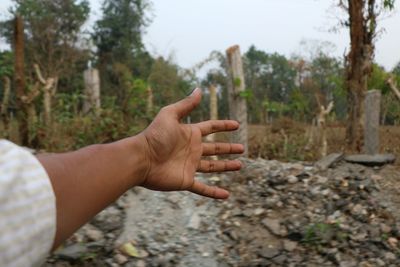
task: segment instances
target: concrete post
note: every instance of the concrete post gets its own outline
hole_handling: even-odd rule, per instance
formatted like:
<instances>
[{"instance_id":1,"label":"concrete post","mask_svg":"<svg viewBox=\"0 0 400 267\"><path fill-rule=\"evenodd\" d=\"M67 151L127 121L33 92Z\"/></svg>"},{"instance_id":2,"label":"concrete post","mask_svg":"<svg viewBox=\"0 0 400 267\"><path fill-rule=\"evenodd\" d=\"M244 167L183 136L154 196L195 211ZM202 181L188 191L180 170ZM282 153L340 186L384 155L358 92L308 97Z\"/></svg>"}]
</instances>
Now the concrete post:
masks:
<instances>
[{"instance_id":1,"label":"concrete post","mask_svg":"<svg viewBox=\"0 0 400 267\"><path fill-rule=\"evenodd\" d=\"M228 67L229 79L228 81L229 107L230 118L239 122L240 126L239 130L232 134L232 142L236 143L240 143L244 145L245 149L243 156L248 156L248 142L247 111L247 107L246 98L241 95L245 90L245 83L244 72L243 68L242 59L239 46L235 46L231 47L227 50Z\"/></svg>"},{"instance_id":2,"label":"concrete post","mask_svg":"<svg viewBox=\"0 0 400 267\"><path fill-rule=\"evenodd\" d=\"M366 93L365 102L365 132L364 134L365 138L364 149L364 153L372 155L379 153L380 142L379 141L379 132L380 116L381 94L380 90L371 90Z\"/></svg>"}]
</instances>

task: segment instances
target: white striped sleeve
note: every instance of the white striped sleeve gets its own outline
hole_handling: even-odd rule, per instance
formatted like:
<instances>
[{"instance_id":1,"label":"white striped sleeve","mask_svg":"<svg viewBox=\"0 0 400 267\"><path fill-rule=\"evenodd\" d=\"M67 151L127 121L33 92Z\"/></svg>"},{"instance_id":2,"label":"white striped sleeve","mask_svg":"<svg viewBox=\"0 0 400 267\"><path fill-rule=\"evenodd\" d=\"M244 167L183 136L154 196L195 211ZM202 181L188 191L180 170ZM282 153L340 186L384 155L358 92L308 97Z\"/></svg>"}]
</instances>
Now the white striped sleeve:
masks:
<instances>
[{"instance_id":1,"label":"white striped sleeve","mask_svg":"<svg viewBox=\"0 0 400 267\"><path fill-rule=\"evenodd\" d=\"M0 266L15 267L24 266L39 266L43 263L51 248L54 240L56 225L56 206L55 197L50 180L45 170L36 157L24 149L6 140L0 140Z\"/></svg>"}]
</instances>

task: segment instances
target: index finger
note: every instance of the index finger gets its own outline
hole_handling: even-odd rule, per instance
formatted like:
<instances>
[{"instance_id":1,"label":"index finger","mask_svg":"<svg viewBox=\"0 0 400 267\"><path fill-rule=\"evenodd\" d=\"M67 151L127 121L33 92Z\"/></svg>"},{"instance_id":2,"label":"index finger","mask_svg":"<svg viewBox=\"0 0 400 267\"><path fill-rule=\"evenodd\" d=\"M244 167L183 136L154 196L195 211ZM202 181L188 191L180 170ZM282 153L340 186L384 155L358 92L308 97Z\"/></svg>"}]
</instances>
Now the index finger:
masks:
<instances>
[{"instance_id":1,"label":"index finger","mask_svg":"<svg viewBox=\"0 0 400 267\"><path fill-rule=\"evenodd\" d=\"M227 131L233 131L238 129L240 124L236 121L232 120L210 120L208 121L201 122L196 124L196 126L200 128L203 137L204 136L205 136L213 133Z\"/></svg>"}]
</instances>

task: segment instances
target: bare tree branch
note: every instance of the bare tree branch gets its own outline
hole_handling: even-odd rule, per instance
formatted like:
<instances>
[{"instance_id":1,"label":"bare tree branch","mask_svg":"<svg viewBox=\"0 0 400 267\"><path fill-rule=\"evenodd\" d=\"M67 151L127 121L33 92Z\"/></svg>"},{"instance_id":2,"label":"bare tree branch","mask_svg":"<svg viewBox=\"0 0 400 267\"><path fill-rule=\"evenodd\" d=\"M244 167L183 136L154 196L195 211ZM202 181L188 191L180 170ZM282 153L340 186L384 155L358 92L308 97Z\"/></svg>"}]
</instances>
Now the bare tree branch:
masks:
<instances>
[{"instance_id":1,"label":"bare tree branch","mask_svg":"<svg viewBox=\"0 0 400 267\"><path fill-rule=\"evenodd\" d=\"M38 79L43 85L46 85L47 82L46 81L43 77L39 66L38 64L34 64L34 68Z\"/></svg>"},{"instance_id":2,"label":"bare tree branch","mask_svg":"<svg viewBox=\"0 0 400 267\"><path fill-rule=\"evenodd\" d=\"M388 80L387 81L387 82L391 89L399 100L400 100L400 91L397 87L395 83L394 78L393 76L390 76Z\"/></svg>"},{"instance_id":3,"label":"bare tree branch","mask_svg":"<svg viewBox=\"0 0 400 267\"><path fill-rule=\"evenodd\" d=\"M347 11L348 9L348 4L347 6L344 0L339 0L338 6L341 8L342 8Z\"/></svg>"}]
</instances>

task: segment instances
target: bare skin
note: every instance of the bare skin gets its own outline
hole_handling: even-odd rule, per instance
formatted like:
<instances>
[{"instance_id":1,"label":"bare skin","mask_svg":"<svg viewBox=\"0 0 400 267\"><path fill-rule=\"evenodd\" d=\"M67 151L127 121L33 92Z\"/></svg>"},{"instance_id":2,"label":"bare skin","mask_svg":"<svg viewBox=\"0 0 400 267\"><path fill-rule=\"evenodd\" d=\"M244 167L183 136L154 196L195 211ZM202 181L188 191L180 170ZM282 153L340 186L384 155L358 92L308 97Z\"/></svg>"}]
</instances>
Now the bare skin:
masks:
<instances>
[{"instance_id":1,"label":"bare skin","mask_svg":"<svg viewBox=\"0 0 400 267\"><path fill-rule=\"evenodd\" d=\"M139 186L158 191L177 191L186 190L200 195L217 199L225 199L229 197L229 192L221 188L209 186L194 179L195 172L214 172L235 171L241 169L241 164L238 160L217 161L201 159L205 156L242 153L244 148L241 144L219 143L204 143L201 138L215 132L230 131L238 129L239 125L236 121L227 120L207 121L194 124L184 124L180 121L191 112L201 101L201 91L197 89L188 97L176 103L163 108L148 128L139 134L110 144L90 146L73 152L58 154L38 155L38 158L48 173L56 196L57 218L57 224L56 235L53 248L57 247L85 223L132 187Z\"/></svg>"}]
</instances>

